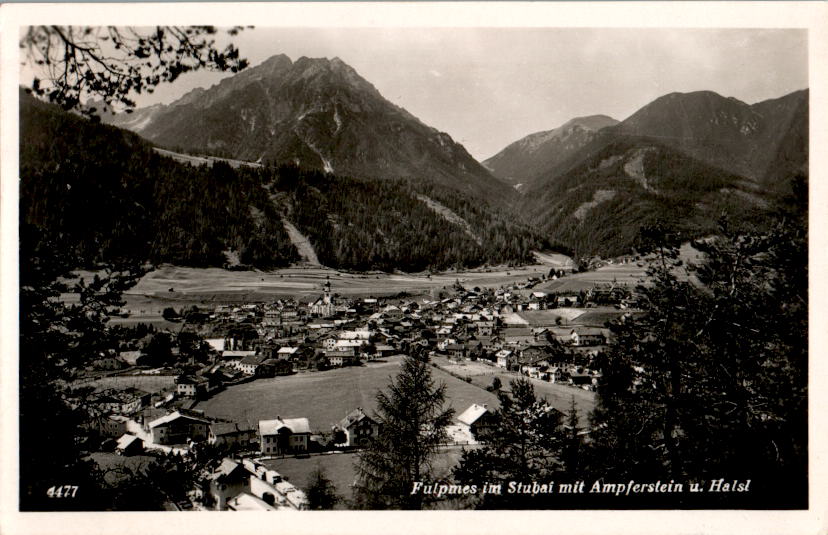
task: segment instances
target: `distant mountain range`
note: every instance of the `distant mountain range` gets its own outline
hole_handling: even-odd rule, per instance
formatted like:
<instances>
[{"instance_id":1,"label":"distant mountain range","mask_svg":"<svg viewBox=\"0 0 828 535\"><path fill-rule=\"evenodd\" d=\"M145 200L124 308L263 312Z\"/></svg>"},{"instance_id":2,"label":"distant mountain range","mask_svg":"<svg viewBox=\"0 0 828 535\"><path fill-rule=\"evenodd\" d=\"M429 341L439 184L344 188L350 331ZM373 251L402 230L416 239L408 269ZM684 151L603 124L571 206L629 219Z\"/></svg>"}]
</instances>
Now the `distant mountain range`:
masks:
<instances>
[{"instance_id":1,"label":"distant mountain range","mask_svg":"<svg viewBox=\"0 0 828 535\"><path fill-rule=\"evenodd\" d=\"M773 181L774 175L807 171L808 90L801 90L782 97L750 105L733 98L727 98L710 91L668 94L646 105L622 122L600 115L572 119L557 129L531 134L509 145L484 163L496 176L510 183L521 182L528 184L562 173L612 141L624 136L649 137L699 160L756 181Z\"/></svg>"},{"instance_id":2,"label":"distant mountain range","mask_svg":"<svg viewBox=\"0 0 828 535\"><path fill-rule=\"evenodd\" d=\"M750 105L733 98L726 98L708 90L684 94L672 93L657 99L641 109L616 127L620 134L652 137L697 159L743 176L757 182L774 180L774 169L779 169L780 148L790 136L800 139L807 137L808 117L808 90L801 90L782 97ZM803 172L807 165L807 143L797 153L786 156L789 162L781 167Z\"/></svg>"},{"instance_id":3,"label":"distant mountain range","mask_svg":"<svg viewBox=\"0 0 828 535\"><path fill-rule=\"evenodd\" d=\"M762 226L797 177L808 178L808 89L752 105L711 92L672 93L656 99L621 122L602 114L576 118L557 128L528 135L481 164L447 134L437 131L386 99L371 84L340 59L291 59L281 54L206 89L197 88L171 104L139 109L130 114L103 115L102 122L132 130L148 141L127 141L146 161L149 144L187 154L212 156L280 166L230 172L243 185L222 189L238 204L228 236L217 241L211 234L212 216L224 221L217 199L196 214L180 209L180 203L206 203L192 198L211 190L187 188L187 173L169 182L187 190L181 193L168 184L160 213L175 219L174 232L162 227L163 245L157 238L149 249L153 259L217 265L224 250L237 252L257 265L283 265L297 258L291 246L284 254L268 255L268 247L287 242L281 220L288 221L310 239L322 264L355 269L412 269L525 261L531 249L552 244L580 256L614 256L645 247L644 229L656 226L685 240L713 233L722 214L738 225ZM57 156L38 130L47 115L42 109L27 133L40 140L41 156L20 145L37 174ZM194 253L198 240L186 231L190 215L201 225L199 232L210 245ZM89 127L61 118L68 131L89 131ZM112 136L120 154L128 150L120 140L134 139L121 133ZM81 147L65 141L58 145L72 154L81 154ZM80 166L98 173L103 154L94 154L95 163ZM251 195L258 201L248 208L235 195ZM141 165L134 162L113 174L133 173ZM155 229L155 219L145 213L141 223ZM48 210L35 201L34 220ZM94 129L96 151L106 135ZM174 251L178 238L188 240L183 251ZM95 190L106 187L98 176Z\"/></svg>"},{"instance_id":4,"label":"distant mountain range","mask_svg":"<svg viewBox=\"0 0 828 535\"><path fill-rule=\"evenodd\" d=\"M619 124L604 115L574 119L557 129L530 135L510 145L484 163L497 176L510 183L521 182L522 202L518 203L521 214L539 230L572 248L580 255L616 255L643 246L641 228L659 225L671 232L691 238L716 231L716 223L722 214L743 225L761 225L780 197L789 192L792 178L808 176L808 89L752 105L708 91L668 94L650 103Z\"/></svg>"},{"instance_id":5,"label":"distant mountain range","mask_svg":"<svg viewBox=\"0 0 828 535\"><path fill-rule=\"evenodd\" d=\"M339 59L315 59L303 57L294 62L284 55L278 55L206 89L196 89L169 105L159 105L137 110L131 114L106 115L104 122L132 130L156 145L183 152L278 164L294 164L304 168L363 178L384 178L427 179L463 192L498 201L511 198L512 192L448 135L424 124L411 114L387 100L351 67Z\"/></svg>"},{"instance_id":6,"label":"distant mountain range","mask_svg":"<svg viewBox=\"0 0 828 535\"><path fill-rule=\"evenodd\" d=\"M486 200L424 179L356 178L295 166L233 166L223 161L202 160L205 164L191 165L158 153L151 144L133 132L96 122L35 99L20 90L20 210L22 247L52 247L56 242L76 256L76 264L90 267L123 259L202 267L222 266L269 269L290 265L310 256L327 267L358 270L415 271L525 263L532 259L532 250L548 248L550 244L504 208L493 207Z\"/></svg>"},{"instance_id":7,"label":"distant mountain range","mask_svg":"<svg viewBox=\"0 0 828 535\"><path fill-rule=\"evenodd\" d=\"M526 184L539 174L555 168L593 140L598 131L608 126L616 125L618 121L604 115L574 118L556 129L531 134L511 144L494 156L484 161L483 165L497 177L511 184Z\"/></svg>"}]
</instances>

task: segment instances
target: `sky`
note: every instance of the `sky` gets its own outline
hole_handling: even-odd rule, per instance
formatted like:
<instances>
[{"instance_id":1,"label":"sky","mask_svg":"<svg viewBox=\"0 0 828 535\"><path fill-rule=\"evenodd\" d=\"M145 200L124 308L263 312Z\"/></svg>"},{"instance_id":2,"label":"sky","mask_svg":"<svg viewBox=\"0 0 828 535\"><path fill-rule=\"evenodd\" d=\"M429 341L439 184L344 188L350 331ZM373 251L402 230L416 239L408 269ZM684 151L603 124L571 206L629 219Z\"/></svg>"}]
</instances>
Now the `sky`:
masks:
<instances>
[{"instance_id":1,"label":"sky","mask_svg":"<svg viewBox=\"0 0 828 535\"><path fill-rule=\"evenodd\" d=\"M451 135L481 161L493 155L512 142L530 133L555 128L574 117L603 113L621 121L659 96L672 92L710 90L751 104L808 87L807 32L803 30L756 29L432 28L258 28L246 30L231 39L253 66L273 55L283 53L295 61L299 56L340 58L373 84L387 99L411 112L425 123ZM211 86L227 74L199 72L184 76L175 83L158 88L154 94L137 98L139 105L171 102L196 86Z\"/></svg>"}]
</instances>

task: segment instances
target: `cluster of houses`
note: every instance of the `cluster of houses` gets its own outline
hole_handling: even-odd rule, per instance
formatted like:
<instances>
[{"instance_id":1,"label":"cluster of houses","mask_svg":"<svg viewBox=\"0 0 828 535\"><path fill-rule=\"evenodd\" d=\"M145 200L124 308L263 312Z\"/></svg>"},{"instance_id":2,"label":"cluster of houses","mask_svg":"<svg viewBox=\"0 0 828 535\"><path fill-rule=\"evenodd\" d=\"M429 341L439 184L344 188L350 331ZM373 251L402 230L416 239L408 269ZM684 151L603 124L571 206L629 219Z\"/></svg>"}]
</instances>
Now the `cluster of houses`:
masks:
<instances>
[{"instance_id":1,"label":"cluster of houses","mask_svg":"<svg viewBox=\"0 0 828 535\"><path fill-rule=\"evenodd\" d=\"M276 456L303 454L312 451L311 436L315 435L316 443L312 445L318 450L325 448L329 444L319 444L319 433L313 433L308 418L277 418L259 421L256 425L205 416L202 412L183 408L169 409L150 407L138 407L126 412L119 412L102 416L94 425L101 435L118 440L117 451L123 454L133 454L148 449L155 449L185 453L196 443L202 442L239 451L256 452L263 456ZM359 407L350 412L330 430L329 447L344 448L365 447L379 433L379 424Z\"/></svg>"},{"instance_id":2,"label":"cluster of houses","mask_svg":"<svg viewBox=\"0 0 828 535\"><path fill-rule=\"evenodd\" d=\"M220 335L205 338L212 353L209 363L165 371L137 370L141 373L161 373L174 374L169 387L157 392L145 392L133 387L100 391L95 400L99 414L119 416L192 408L197 401L230 384L302 371L361 364L365 361L401 354L424 352L457 360L482 360L498 367L539 379L570 384L588 389L597 388L601 372L590 368L590 361L607 343L608 330L596 327L553 324L534 328L518 317L520 312L598 301L619 302L630 297L626 292L612 288L597 288L589 292L554 294L519 288L479 289L453 288L448 297L429 299L339 299L331 293L330 283L325 283L321 296L305 304L292 299L233 307L221 305L215 307L201 328ZM139 362L141 351L128 351L130 361ZM250 429L236 429L233 434L250 433ZM243 326L248 334L239 336ZM220 433L230 432L225 425ZM151 440L162 445L165 440Z\"/></svg>"},{"instance_id":3,"label":"cluster of houses","mask_svg":"<svg viewBox=\"0 0 828 535\"><path fill-rule=\"evenodd\" d=\"M254 459L244 458L237 460L229 457L223 459L218 469L208 477L208 487L206 491L211 498L206 503L211 503L213 508L220 511L258 511L303 510L308 509L308 499L304 492L285 479L279 472L269 469Z\"/></svg>"},{"instance_id":4,"label":"cluster of houses","mask_svg":"<svg viewBox=\"0 0 828 535\"><path fill-rule=\"evenodd\" d=\"M363 361L408 352L418 347L444 352L456 358L484 356L495 362L493 354L503 350L511 351L516 366L524 345L536 345L546 337L573 348L596 347L605 343L606 333L602 329L559 325L545 325L546 333L532 332L526 324L510 323L510 318L517 313L564 307L582 307L596 305L632 306L633 302L627 288L614 286L552 293L532 290L533 280L509 288L493 289L466 289L459 285L441 294L439 299L386 299L368 298L342 299L331 293L331 281L326 281L319 296L305 303L289 298L267 303L216 306L208 313L198 314L205 320L201 324L187 326L198 330L214 352L217 367L181 383L179 395L195 397L243 376L266 377L289 374L299 370L354 365ZM112 358L130 366L141 366L142 351L132 349Z\"/></svg>"},{"instance_id":5,"label":"cluster of houses","mask_svg":"<svg viewBox=\"0 0 828 535\"><path fill-rule=\"evenodd\" d=\"M313 429L307 418L278 416L255 422L241 422L209 417L193 409L199 401L232 384L300 372L321 372L330 367L359 366L365 362L401 354L441 355L452 360L478 360L509 371L592 390L599 386L601 374L589 364L608 342L609 330L598 327L554 322L534 326L522 318L520 313L564 307L586 307L591 303L632 305L630 294L611 288L598 288L586 292L548 293L533 290L535 281L509 288L485 289L456 287L428 298L358 298L343 300L334 295L327 281L320 296L305 302L289 299L235 306L219 305L200 314L202 323L185 325L203 340L209 356L206 362L182 361L175 366L151 369L141 361L145 353L140 348L102 355L101 364L107 375L141 374L155 376L154 391L144 391L142 381L123 381L124 386L102 389L83 400L97 417L89 423L124 456L152 449L187 455L196 444L207 443L246 455L248 459L225 459L205 490L218 510L270 510L307 508L305 494L253 459L366 447L379 433L379 423L361 408L352 409L330 429ZM455 441L484 441L494 415L485 405L474 404L457 417ZM178 347L170 350L177 357Z\"/></svg>"},{"instance_id":6,"label":"cluster of houses","mask_svg":"<svg viewBox=\"0 0 828 535\"><path fill-rule=\"evenodd\" d=\"M307 418L284 418L277 416L272 419L258 421L257 425L206 416L200 411L182 409L170 410L147 408L128 414L111 414L102 419L97 425L99 432L118 441L118 452L126 455L133 454L149 449L187 453L193 445L201 442L250 453L255 452L264 457L307 454L312 451L331 449L365 448L379 433L379 423L359 406L345 415L340 421L324 434L313 430ZM481 424L478 419L488 414L488 408L482 405L473 405L457 419L459 424L465 425L474 433ZM330 438L322 444L322 436Z\"/></svg>"}]
</instances>

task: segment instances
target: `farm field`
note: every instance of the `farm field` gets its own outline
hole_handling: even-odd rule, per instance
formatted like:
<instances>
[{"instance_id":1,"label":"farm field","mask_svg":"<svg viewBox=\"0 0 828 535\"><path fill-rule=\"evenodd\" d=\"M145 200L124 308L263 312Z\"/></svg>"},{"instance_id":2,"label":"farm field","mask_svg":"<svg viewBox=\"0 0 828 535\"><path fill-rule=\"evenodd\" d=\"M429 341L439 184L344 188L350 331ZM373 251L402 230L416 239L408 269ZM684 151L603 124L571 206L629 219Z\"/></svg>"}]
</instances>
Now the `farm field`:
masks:
<instances>
[{"instance_id":1,"label":"farm field","mask_svg":"<svg viewBox=\"0 0 828 535\"><path fill-rule=\"evenodd\" d=\"M294 267L265 272L256 270L246 271L231 271L218 268L193 268L164 265L146 275L126 294L163 297L171 301L196 297L209 300L234 297L238 300L258 301L284 296L309 296L317 294L326 280L330 279L333 292L343 295L391 295L401 292L426 292L454 284L458 280L466 286L495 287L548 274L549 266L538 264L505 270L495 268L461 272L450 272L431 275L423 274L349 273L321 267Z\"/></svg>"},{"instance_id":2,"label":"farm field","mask_svg":"<svg viewBox=\"0 0 828 535\"><path fill-rule=\"evenodd\" d=\"M357 453L341 453L341 454L315 455L308 458L289 458L261 461L265 466L278 472L296 486L303 490L307 489L310 476L318 468L322 469L335 486L337 495L346 500L350 500L352 495L351 487L356 478ZM462 452L462 447L444 449L435 456L434 467L437 479L448 474L460 459ZM347 504L339 503L335 509L348 509Z\"/></svg>"},{"instance_id":3,"label":"farm field","mask_svg":"<svg viewBox=\"0 0 828 535\"><path fill-rule=\"evenodd\" d=\"M550 268L569 264L572 260L563 255L552 253L537 254L539 263L515 268L487 267L459 272L429 273L358 273L342 272L321 266L304 265L270 271L239 271L216 268L193 268L164 264L143 276L135 286L124 293L126 318L114 317L111 324L128 326L140 323L148 323L160 328L172 329L177 325L163 319L162 312L167 307L178 309L191 306L268 302L283 298L295 298L301 301L310 301L321 293L322 285L329 279L335 294L348 297L374 297L391 296L404 292L412 295L431 296L444 287L449 287L458 281L467 287L496 288L547 275ZM66 293L62 298L66 302L76 301L78 296ZM94 273L78 270L80 277L91 278ZM592 283L578 283L592 288ZM573 277L567 277L559 282L568 281Z\"/></svg>"},{"instance_id":4,"label":"farm field","mask_svg":"<svg viewBox=\"0 0 828 535\"><path fill-rule=\"evenodd\" d=\"M556 280L548 281L539 285L535 289L539 291L564 292L575 292L592 288L597 285L623 285L632 288L640 284L648 284L647 269L650 258L623 264L614 264L606 265L596 270L582 273L576 273ZM686 264L697 264L703 260L703 253L695 249L688 243L683 243L679 249L679 258ZM693 280L693 276L688 276L684 269L679 269L676 274L680 280Z\"/></svg>"},{"instance_id":5,"label":"farm field","mask_svg":"<svg viewBox=\"0 0 828 535\"><path fill-rule=\"evenodd\" d=\"M629 311L608 307L597 307L595 308L561 308L532 311L524 311L513 314L523 320L528 327L541 327L572 326L579 325L603 327L604 323L618 318Z\"/></svg>"},{"instance_id":6,"label":"farm field","mask_svg":"<svg viewBox=\"0 0 828 535\"><path fill-rule=\"evenodd\" d=\"M386 362L376 361L360 367L352 367L264 379L230 387L210 399L199 403L193 408L204 411L206 415L240 421L248 421L255 424L262 419L304 417L309 419L312 430L316 432L328 431L354 408L361 407L370 415L376 408L376 394L381 390L385 390L391 378L397 375L403 357L390 357ZM452 376L436 368L432 368L434 380L447 384L447 405L453 407L458 414L474 403L487 403L491 406L497 406L497 398L492 394Z\"/></svg>"},{"instance_id":7,"label":"farm field","mask_svg":"<svg viewBox=\"0 0 828 535\"><path fill-rule=\"evenodd\" d=\"M562 412L568 411L573 397L575 398L576 407L582 427L588 424L588 414L595 408L596 398L595 393L566 385L527 378L533 385L538 397L543 397L556 409ZM520 377L519 375L505 371L500 368L480 362L463 361L463 362L452 361L445 357L435 357L431 360L441 367L463 377L470 377L473 384L483 388L490 385L494 377L498 377L501 381L503 390L508 392L510 381Z\"/></svg>"},{"instance_id":8,"label":"farm field","mask_svg":"<svg viewBox=\"0 0 828 535\"><path fill-rule=\"evenodd\" d=\"M560 319L561 324L581 323L577 321L587 310L582 308L566 308L562 307L554 309L522 311L516 314L525 321L528 326L533 327L544 327L555 326Z\"/></svg>"},{"instance_id":9,"label":"farm field","mask_svg":"<svg viewBox=\"0 0 828 535\"><path fill-rule=\"evenodd\" d=\"M646 276L646 265L640 267L635 263L620 265L608 265L589 272L578 273L554 280L539 284L535 289L539 291L556 292L577 292L590 289L598 285L609 285L613 284L627 286L632 288L643 282Z\"/></svg>"},{"instance_id":10,"label":"farm field","mask_svg":"<svg viewBox=\"0 0 828 535\"><path fill-rule=\"evenodd\" d=\"M579 317L573 324L597 327L603 327L606 322L616 320L622 315L628 312L634 316L641 313L640 311L620 310L612 308L597 308L593 309L586 309L585 313Z\"/></svg>"}]
</instances>

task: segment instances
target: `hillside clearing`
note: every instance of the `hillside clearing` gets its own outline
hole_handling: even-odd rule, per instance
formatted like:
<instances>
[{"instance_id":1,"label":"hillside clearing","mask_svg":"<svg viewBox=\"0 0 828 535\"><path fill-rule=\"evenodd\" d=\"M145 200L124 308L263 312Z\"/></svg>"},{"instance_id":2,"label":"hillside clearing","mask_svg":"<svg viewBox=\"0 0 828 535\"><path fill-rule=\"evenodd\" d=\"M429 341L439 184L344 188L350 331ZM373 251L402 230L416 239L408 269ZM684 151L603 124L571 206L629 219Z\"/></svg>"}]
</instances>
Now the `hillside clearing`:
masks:
<instances>
[{"instance_id":1,"label":"hillside clearing","mask_svg":"<svg viewBox=\"0 0 828 535\"><path fill-rule=\"evenodd\" d=\"M305 263L314 266L320 266L321 264L308 238L301 233L296 227L285 218L283 216L282 222L290 240L296 248L300 256Z\"/></svg>"},{"instance_id":2,"label":"hillside clearing","mask_svg":"<svg viewBox=\"0 0 828 535\"><path fill-rule=\"evenodd\" d=\"M436 201L422 194L416 194L416 197L427 205L432 210L438 214L450 223L454 224L462 228L466 234L470 236L479 245L483 244L481 238L473 232L468 222L447 207Z\"/></svg>"},{"instance_id":3,"label":"hillside clearing","mask_svg":"<svg viewBox=\"0 0 828 535\"><path fill-rule=\"evenodd\" d=\"M245 167L260 168L263 166L259 163L211 156L197 156L175 152L153 146L154 150L161 155L169 157L179 162L196 166L201 165L211 165L216 162L223 162L229 164L232 168Z\"/></svg>"}]
</instances>

